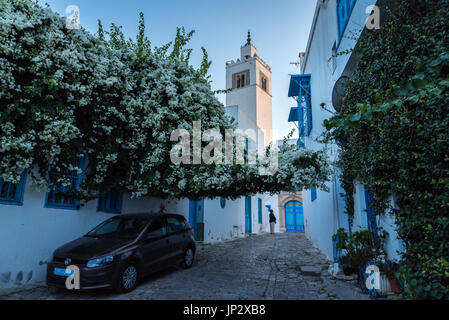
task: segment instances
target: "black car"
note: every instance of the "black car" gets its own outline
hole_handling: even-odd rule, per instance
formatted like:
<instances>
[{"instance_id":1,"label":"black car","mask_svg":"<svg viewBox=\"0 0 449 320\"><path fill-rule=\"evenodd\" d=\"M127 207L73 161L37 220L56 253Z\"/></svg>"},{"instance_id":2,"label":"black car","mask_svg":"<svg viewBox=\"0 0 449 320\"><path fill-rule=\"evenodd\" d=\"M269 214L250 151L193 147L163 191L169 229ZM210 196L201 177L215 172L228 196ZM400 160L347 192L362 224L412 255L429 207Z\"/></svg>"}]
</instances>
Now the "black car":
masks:
<instances>
[{"instance_id":1,"label":"black car","mask_svg":"<svg viewBox=\"0 0 449 320\"><path fill-rule=\"evenodd\" d=\"M119 292L130 292L136 287L138 280L142 277L177 263L181 263L182 267L188 268L192 266L196 249L193 234L193 230L184 217L176 214L127 214L113 217L102 223L84 236L60 247L54 253L52 262L47 265L47 285L66 288L66 281L68 276L73 275L67 267L74 266L79 267L79 289L113 288Z\"/></svg>"}]
</instances>

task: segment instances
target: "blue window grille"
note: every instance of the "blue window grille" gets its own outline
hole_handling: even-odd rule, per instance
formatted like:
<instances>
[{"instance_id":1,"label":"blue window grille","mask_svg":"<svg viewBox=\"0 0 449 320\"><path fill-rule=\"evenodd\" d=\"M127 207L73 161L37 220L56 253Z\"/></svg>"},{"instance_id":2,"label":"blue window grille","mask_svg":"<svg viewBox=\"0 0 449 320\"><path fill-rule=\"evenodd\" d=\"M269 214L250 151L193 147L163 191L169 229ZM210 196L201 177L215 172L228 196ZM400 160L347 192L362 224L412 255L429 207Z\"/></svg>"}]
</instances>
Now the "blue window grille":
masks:
<instances>
[{"instance_id":1,"label":"blue window grille","mask_svg":"<svg viewBox=\"0 0 449 320\"><path fill-rule=\"evenodd\" d=\"M19 206L23 205L23 200L26 182L28 171L24 170L25 171L21 174L20 181L17 185L11 182L6 182L0 177L0 204L15 205Z\"/></svg>"},{"instance_id":2,"label":"blue window grille","mask_svg":"<svg viewBox=\"0 0 449 320\"><path fill-rule=\"evenodd\" d=\"M46 194L45 204L44 207L48 208L65 209L78 210L80 203L76 196L76 192L79 188L81 184L84 173L85 163L85 156L77 156L76 166L82 170L82 172L78 173L74 170L68 172L68 176L70 180L71 184L68 186L62 186L62 185L54 187L51 191ZM57 178L57 174L54 174L54 177Z\"/></svg>"},{"instance_id":3,"label":"blue window grille","mask_svg":"<svg viewBox=\"0 0 449 320\"><path fill-rule=\"evenodd\" d=\"M292 75L291 78L289 92L288 96L296 99L298 106L291 109L289 119L290 122L294 122L298 121L299 137L310 136L313 126L311 95L311 75Z\"/></svg>"},{"instance_id":4,"label":"blue window grille","mask_svg":"<svg viewBox=\"0 0 449 320\"><path fill-rule=\"evenodd\" d=\"M317 188L313 188L311 191L311 200L312 202L316 200L317 198Z\"/></svg>"},{"instance_id":5,"label":"blue window grille","mask_svg":"<svg viewBox=\"0 0 449 320\"><path fill-rule=\"evenodd\" d=\"M258 201L258 223L261 224L262 224L263 219L262 216L262 199L259 198Z\"/></svg>"},{"instance_id":6,"label":"blue window grille","mask_svg":"<svg viewBox=\"0 0 449 320\"><path fill-rule=\"evenodd\" d=\"M109 213L122 213L123 193L119 191L109 191L106 195L100 198L99 197L97 211L99 211Z\"/></svg>"},{"instance_id":7,"label":"blue window grille","mask_svg":"<svg viewBox=\"0 0 449 320\"><path fill-rule=\"evenodd\" d=\"M353 9L355 4L356 0L338 0L337 5L337 10L338 32L338 37L340 41L342 37L347 25Z\"/></svg>"}]
</instances>

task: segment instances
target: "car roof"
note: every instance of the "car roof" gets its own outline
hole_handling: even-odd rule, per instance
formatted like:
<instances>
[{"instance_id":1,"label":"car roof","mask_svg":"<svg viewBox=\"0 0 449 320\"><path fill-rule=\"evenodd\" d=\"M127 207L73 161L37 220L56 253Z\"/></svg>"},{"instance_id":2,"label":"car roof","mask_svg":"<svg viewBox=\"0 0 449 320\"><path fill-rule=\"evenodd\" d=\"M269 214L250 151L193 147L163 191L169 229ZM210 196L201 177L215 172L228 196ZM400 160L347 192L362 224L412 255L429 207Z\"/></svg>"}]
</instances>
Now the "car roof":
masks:
<instances>
[{"instance_id":1,"label":"car roof","mask_svg":"<svg viewBox=\"0 0 449 320\"><path fill-rule=\"evenodd\" d=\"M119 217L132 218L141 218L154 220L152 219L163 216L175 216L186 219L185 218L183 215L171 213L126 213L128 214L123 214L119 215Z\"/></svg>"}]
</instances>

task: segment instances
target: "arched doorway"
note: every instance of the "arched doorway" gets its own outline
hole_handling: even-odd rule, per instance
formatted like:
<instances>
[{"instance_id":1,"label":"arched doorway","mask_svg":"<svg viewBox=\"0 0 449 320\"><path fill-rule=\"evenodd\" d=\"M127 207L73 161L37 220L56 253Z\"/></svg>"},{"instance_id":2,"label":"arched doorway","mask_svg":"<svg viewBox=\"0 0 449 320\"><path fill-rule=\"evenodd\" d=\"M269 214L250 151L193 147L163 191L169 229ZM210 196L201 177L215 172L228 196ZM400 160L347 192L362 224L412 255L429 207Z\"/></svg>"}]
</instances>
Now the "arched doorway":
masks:
<instances>
[{"instance_id":1,"label":"arched doorway","mask_svg":"<svg viewBox=\"0 0 449 320\"><path fill-rule=\"evenodd\" d=\"M289 201L285 206L285 210L286 228L287 232L304 232L304 221L303 206L301 202L297 201Z\"/></svg>"}]
</instances>

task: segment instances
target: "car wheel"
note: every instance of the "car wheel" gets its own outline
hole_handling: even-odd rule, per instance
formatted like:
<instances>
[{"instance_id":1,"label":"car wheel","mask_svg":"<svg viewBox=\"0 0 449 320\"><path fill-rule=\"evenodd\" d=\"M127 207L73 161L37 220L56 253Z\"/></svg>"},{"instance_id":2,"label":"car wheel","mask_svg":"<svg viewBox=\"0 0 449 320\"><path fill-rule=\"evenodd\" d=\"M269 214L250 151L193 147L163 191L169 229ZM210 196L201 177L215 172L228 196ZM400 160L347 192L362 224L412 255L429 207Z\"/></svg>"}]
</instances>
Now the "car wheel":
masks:
<instances>
[{"instance_id":1,"label":"car wheel","mask_svg":"<svg viewBox=\"0 0 449 320\"><path fill-rule=\"evenodd\" d=\"M184 252L183 259L181 264L183 268L188 269L192 267L194 260L194 254L195 256L194 250L190 247L188 247Z\"/></svg>"},{"instance_id":2,"label":"car wheel","mask_svg":"<svg viewBox=\"0 0 449 320\"><path fill-rule=\"evenodd\" d=\"M133 291L136 288L139 274L138 273L138 269L136 265L132 262L127 264L122 268L117 280L116 291L119 293L125 293Z\"/></svg>"}]
</instances>

